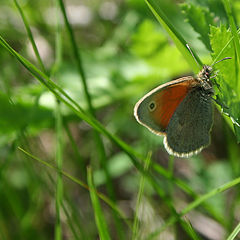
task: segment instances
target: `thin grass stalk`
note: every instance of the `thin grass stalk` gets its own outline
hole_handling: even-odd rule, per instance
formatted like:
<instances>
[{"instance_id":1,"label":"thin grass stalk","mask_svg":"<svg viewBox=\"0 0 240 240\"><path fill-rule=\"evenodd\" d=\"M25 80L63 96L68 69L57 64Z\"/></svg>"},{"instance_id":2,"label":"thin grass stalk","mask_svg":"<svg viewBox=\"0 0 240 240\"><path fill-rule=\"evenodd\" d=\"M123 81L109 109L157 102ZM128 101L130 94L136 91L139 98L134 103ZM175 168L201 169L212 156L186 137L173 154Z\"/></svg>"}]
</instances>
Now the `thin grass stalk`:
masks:
<instances>
[{"instance_id":1,"label":"thin grass stalk","mask_svg":"<svg viewBox=\"0 0 240 240\"><path fill-rule=\"evenodd\" d=\"M205 201L210 198L231 188L232 187L237 185L240 184L240 177L224 184L219 187L215 188L206 194L205 194L201 196L197 199L191 203L186 206L179 214L178 217L174 216L169 218L158 230L149 235L150 236L146 239L153 239L155 238L168 227L177 222L180 217L182 217L200 205Z\"/></svg>"},{"instance_id":2,"label":"thin grass stalk","mask_svg":"<svg viewBox=\"0 0 240 240\"><path fill-rule=\"evenodd\" d=\"M144 174L146 174L143 168L136 158L143 160L144 159L141 155L137 154L132 148L116 136L107 131L103 125L94 118L86 113L79 105L79 104L72 99L56 84L52 81L43 73L27 60L10 47L8 43L0 36L0 44L8 51L14 56L15 56L22 65L37 79L44 85L61 101L66 105L78 116L89 124L95 129L106 136L112 141L129 156L132 162L136 168ZM159 173L168 178L169 178L169 172L162 167L158 165L157 167ZM186 190L186 185L180 180L178 180L178 186L185 190ZM148 175L148 179L153 186L157 184L156 183L152 176ZM154 165L155 170L157 165ZM175 178L172 180L175 181ZM157 193L161 193L161 191Z\"/></svg>"},{"instance_id":3,"label":"thin grass stalk","mask_svg":"<svg viewBox=\"0 0 240 240\"><path fill-rule=\"evenodd\" d=\"M33 50L37 59L38 62L43 72L46 73L46 71L45 67L41 58L37 47L31 30L27 20L22 9L17 0L14 0L15 5L17 8L20 14L22 19L27 32L27 34L33 48Z\"/></svg>"},{"instance_id":4,"label":"thin grass stalk","mask_svg":"<svg viewBox=\"0 0 240 240\"><path fill-rule=\"evenodd\" d=\"M60 102L57 102L56 111L56 131L57 135L56 138L57 144L56 155L57 169L58 169L57 173L56 192L56 199L55 197L56 203L55 205L56 209L56 213L55 232L55 240L61 240L62 238L61 216L61 212L63 195L63 188L62 175L61 175L63 159L62 156L63 149L62 140L62 117L61 113Z\"/></svg>"},{"instance_id":5,"label":"thin grass stalk","mask_svg":"<svg viewBox=\"0 0 240 240\"><path fill-rule=\"evenodd\" d=\"M145 182L145 176L143 175L141 175L140 183L139 185L139 189L137 197L136 207L134 219L132 234L132 238L130 239L134 240L138 239L139 225L139 218L138 220L139 215L139 211L142 198L144 190ZM149 153L145 161L144 168L145 171L148 171L149 165L150 165L151 153Z\"/></svg>"},{"instance_id":6,"label":"thin grass stalk","mask_svg":"<svg viewBox=\"0 0 240 240\"><path fill-rule=\"evenodd\" d=\"M186 48L187 43L186 41L169 20L162 9L161 8L161 2L158 0L145 0L145 1L157 19L162 25L168 33L174 42L179 51L183 54L182 55L194 71L195 73L199 72L200 69L203 64L197 54L192 50L192 54L194 55L194 59L193 57L187 47Z\"/></svg>"},{"instance_id":7,"label":"thin grass stalk","mask_svg":"<svg viewBox=\"0 0 240 240\"><path fill-rule=\"evenodd\" d=\"M95 220L98 230L100 239L105 240L109 240L111 239L110 236L105 218L99 201L97 192L93 181L92 172L91 168L88 168L87 171L87 175L88 183L90 190L90 194L92 205L94 209Z\"/></svg>"},{"instance_id":8,"label":"thin grass stalk","mask_svg":"<svg viewBox=\"0 0 240 240\"><path fill-rule=\"evenodd\" d=\"M185 229L188 229L189 236L194 240L200 240L200 238L193 228L189 220L187 219L186 218L184 222L185 226Z\"/></svg>"},{"instance_id":9,"label":"thin grass stalk","mask_svg":"<svg viewBox=\"0 0 240 240\"><path fill-rule=\"evenodd\" d=\"M109 199L108 197L103 194L99 192L97 192L99 198L100 198L108 205L118 213L121 218L125 220L126 224L131 228L131 225L127 219L125 215L121 210L117 208L116 204ZM17 148L29 157L35 160L49 168L54 170L56 171L58 170L57 167L35 156L24 150L23 148L19 147ZM80 186L87 190L90 190L87 184L86 184L77 178L62 170L61 173L64 176Z\"/></svg>"},{"instance_id":10,"label":"thin grass stalk","mask_svg":"<svg viewBox=\"0 0 240 240\"><path fill-rule=\"evenodd\" d=\"M74 56L76 61L78 71L81 78L86 100L88 105L88 108L92 116L95 117L95 111L92 104L91 97L88 87L87 82L86 76L82 62L82 58L79 51L74 35L72 28L70 24L66 13L66 9L62 0L59 0L58 2L62 13L67 30L69 35L73 53ZM107 158L103 142L99 133L94 130L93 132L99 158L105 174L107 180L106 182L108 194L113 201L116 201L116 197L114 192L114 188L112 182L111 177L107 168ZM113 216L120 239L123 238L122 226L121 223L113 211Z\"/></svg>"},{"instance_id":11,"label":"thin grass stalk","mask_svg":"<svg viewBox=\"0 0 240 240\"><path fill-rule=\"evenodd\" d=\"M75 140L74 139L70 130L66 122L64 122L65 127L64 127L67 134L67 135L72 147L77 160L77 163L80 168L81 174L82 174L82 178L85 179L86 175L85 167L84 164L84 160L80 153L80 152Z\"/></svg>"},{"instance_id":12,"label":"thin grass stalk","mask_svg":"<svg viewBox=\"0 0 240 240\"><path fill-rule=\"evenodd\" d=\"M62 238L61 214L61 210L63 207L63 181L61 172L63 163L63 135L62 137L63 129L63 123L61 109L61 103L57 98L56 100L56 159L58 171L56 185L56 197L55 201L56 201L55 205L56 211L55 234L55 240L61 240ZM62 30L60 24L60 18L58 12L58 10L56 10L57 20L56 25L57 25L56 29L55 42L55 53L56 51L55 61L53 67L51 71L51 76L55 75L55 74L58 70L60 67L62 60ZM73 234L75 233L74 229L71 225L71 221L69 221ZM65 212L68 214L67 210Z\"/></svg>"},{"instance_id":13,"label":"thin grass stalk","mask_svg":"<svg viewBox=\"0 0 240 240\"><path fill-rule=\"evenodd\" d=\"M229 236L227 239L228 240L234 240L237 235L239 234L240 230L240 223L238 223L238 224L233 231Z\"/></svg>"},{"instance_id":14,"label":"thin grass stalk","mask_svg":"<svg viewBox=\"0 0 240 240\"><path fill-rule=\"evenodd\" d=\"M239 184L240 184L240 177L239 177L216 188L215 188L209 192L201 196L197 199L189 204L178 214L178 217L174 216L168 219L164 225L156 231L151 234L147 239L152 239L157 236L168 227L177 222L180 217L182 217L192 210L194 209L210 198L231 188ZM57 168L49 163L44 161L29 153L20 147L17 148L31 158L39 162L52 169L58 170L57 169ZM60 172L66 177L68 178L79 185L89 190L88 186L81 181L64 171ZM122 216L124 216L116 207L113 202L101 193L98 193L99 198L100 198L104 201L111 207L115 209Z\"/></svg>"}]
</instances>

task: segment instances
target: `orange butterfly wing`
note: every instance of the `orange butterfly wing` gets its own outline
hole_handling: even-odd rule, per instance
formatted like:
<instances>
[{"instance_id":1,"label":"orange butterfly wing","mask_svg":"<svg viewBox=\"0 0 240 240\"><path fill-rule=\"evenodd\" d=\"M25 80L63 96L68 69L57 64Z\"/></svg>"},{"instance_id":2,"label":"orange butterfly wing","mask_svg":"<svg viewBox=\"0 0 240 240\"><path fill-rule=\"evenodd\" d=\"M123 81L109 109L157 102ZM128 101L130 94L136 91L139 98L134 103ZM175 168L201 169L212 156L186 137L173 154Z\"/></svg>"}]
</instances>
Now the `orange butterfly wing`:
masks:
<instances>
[{"instance_id":1,"label":"orange butterfly wing","mask_svg":"<svg viewBox=\"0 0 240 240\"><path fill-rule=\"evenodd\" d=\"M135 109L135 116L139 123L140 123L156 134L164 134L171 118L176 109L191 89L195 86L199 84L193 77L189 76L190 77L184 77L167 83L159 86L151 91L147 94L136 104ZM154 104L153 109L149 108L150 104Z\"/></svg>"}]
</instances>

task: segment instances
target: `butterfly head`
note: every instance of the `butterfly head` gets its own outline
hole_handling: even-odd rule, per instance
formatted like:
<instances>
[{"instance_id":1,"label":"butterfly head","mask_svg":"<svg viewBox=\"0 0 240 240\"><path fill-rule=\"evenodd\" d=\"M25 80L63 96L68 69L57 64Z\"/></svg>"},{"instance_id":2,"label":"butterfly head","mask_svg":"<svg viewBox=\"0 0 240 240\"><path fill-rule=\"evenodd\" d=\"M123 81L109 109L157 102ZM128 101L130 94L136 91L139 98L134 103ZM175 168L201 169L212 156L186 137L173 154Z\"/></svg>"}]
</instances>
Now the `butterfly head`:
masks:
<instances>
[{"instance_id":1,"label":"butterfly head","mask_svg":"<svg viewBox=\"0 0 240 240\"><path fill-rule=\"evenodd\" d=\"M213 73L213 68L211 66L205 65L204 65L202 69L199 73L197 77L197 79L199 82L201 86L204 90L212 90L212 83L210 79L211 77L212 71Z\"/></svg>"}]
</instances>

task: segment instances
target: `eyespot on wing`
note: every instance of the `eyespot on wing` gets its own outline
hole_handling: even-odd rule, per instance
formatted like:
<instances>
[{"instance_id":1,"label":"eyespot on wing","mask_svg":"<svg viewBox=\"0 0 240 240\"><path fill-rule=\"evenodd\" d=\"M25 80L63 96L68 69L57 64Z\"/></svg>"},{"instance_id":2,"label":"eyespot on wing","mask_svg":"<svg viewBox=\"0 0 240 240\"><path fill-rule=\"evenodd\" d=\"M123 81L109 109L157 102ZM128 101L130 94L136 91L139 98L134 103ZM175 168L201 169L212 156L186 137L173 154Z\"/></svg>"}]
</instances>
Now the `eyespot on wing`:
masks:
<instances>
[{"instance_id":1,"label":"eyespot on wing","mask_svg":"<svg viewBox=\"0 0 240 240\"><path fill-rule=\"evenodd\" d=\"M176 109L181 102L186 96L189 90L194 86L198 84L193 77L189 76L190 77L184 77L167 83L159 86L151 91L138 101L134 109L134 114L138 122L143 125L156 134L160 135L165 134L166 129L171 118Z\"/></svg>"}]
</instances>

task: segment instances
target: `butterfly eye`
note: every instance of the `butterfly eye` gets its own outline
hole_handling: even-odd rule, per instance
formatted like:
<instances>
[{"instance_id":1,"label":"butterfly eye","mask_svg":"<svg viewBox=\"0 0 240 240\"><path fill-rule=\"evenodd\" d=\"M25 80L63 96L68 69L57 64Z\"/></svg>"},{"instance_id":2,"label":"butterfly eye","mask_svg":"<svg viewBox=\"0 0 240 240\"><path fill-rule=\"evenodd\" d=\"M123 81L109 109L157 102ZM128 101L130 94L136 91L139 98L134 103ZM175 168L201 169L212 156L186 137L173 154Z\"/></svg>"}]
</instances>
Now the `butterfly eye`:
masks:
<instances>
[{"instance_id":1,"label":"butterfly eye","mask_svg":"<svg viewBox=\"0 0 240 240\"><path fill-rule=\"evenodd\" d=\"M149 106L149 109L151 112L155 110L156 106L155 102L151 101L153 102L150 102L148 108Z\"/></svg>"}]
</instances>

